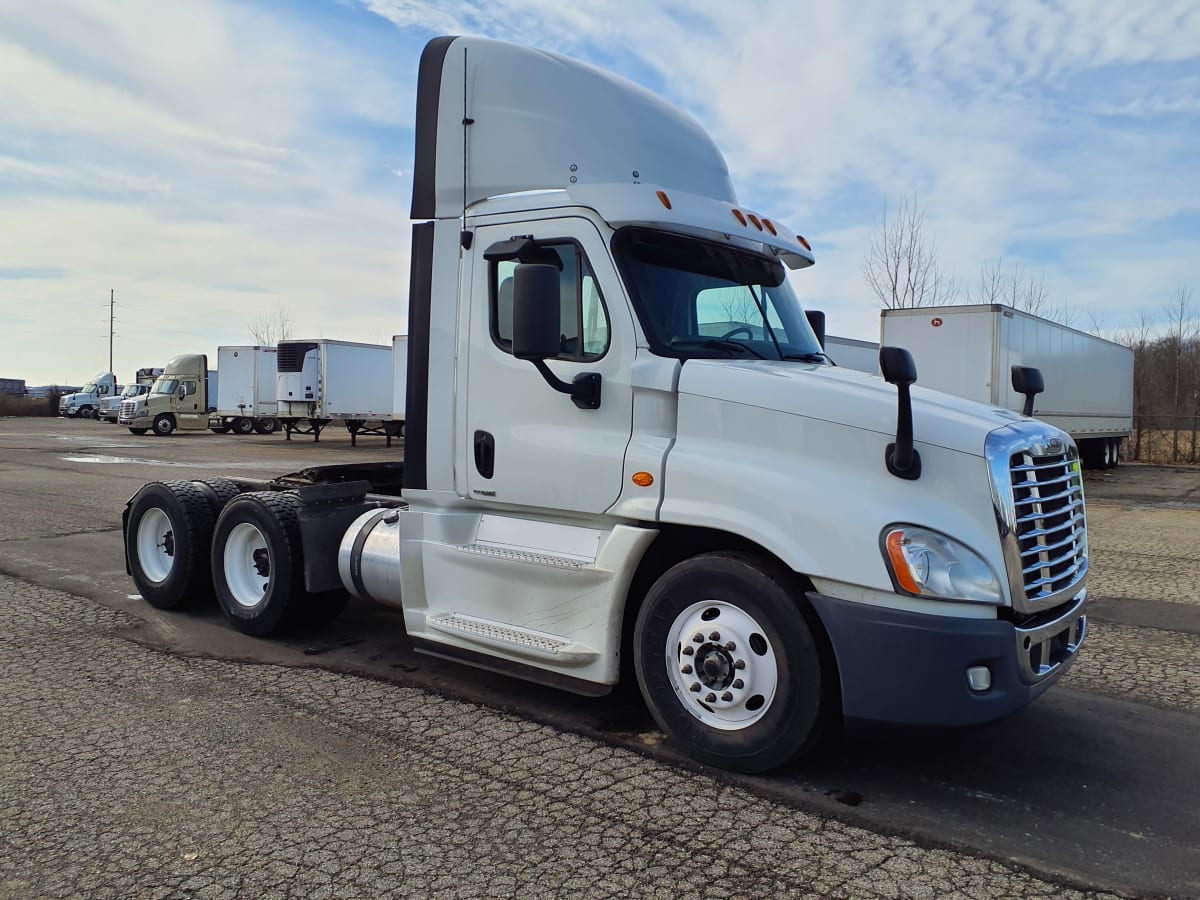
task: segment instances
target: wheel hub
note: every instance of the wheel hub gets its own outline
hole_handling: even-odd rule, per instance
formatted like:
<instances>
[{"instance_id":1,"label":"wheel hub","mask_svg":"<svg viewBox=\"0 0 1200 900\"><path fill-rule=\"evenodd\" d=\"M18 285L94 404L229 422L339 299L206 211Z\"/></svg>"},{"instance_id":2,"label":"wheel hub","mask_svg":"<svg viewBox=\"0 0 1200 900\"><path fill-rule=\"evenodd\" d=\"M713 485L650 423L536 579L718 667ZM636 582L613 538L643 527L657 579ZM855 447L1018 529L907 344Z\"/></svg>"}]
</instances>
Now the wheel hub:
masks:
<instances>
[{"instance_id":1,"label":"wheel hub","mask_svg":"<svg viewBox=\"0 0 1200 900\"><path fill-rule=\"evenodd\" d=\"M253 551L253 563L258 575L264 578L269 578L270 574L270 557L268 551L264 548L259 548Z\"/></svg>"},{"instance_id":2,"label":"wheel hub","mask_svg":"<svg viewBox=\"0 0 1200 900\"><path fill-rule=\"evenodd\" d=\"M697 653L697 673L702 684L706 687L718 690L724 690L733 680L733 659L729 652L720 647L710 644L705 644Z\"/></svg>"},{"instance_id":3,"label":"wheel hub","mask_svg":"<svg viewBox=\"0 0 1200 900\"><path fill-rule=\"evenodd\" d=\"M163 537L163 542L161 545L166 555L173 557L175 550L175 545L173 531L167 531Z\"/></svg>"}]
</instances>

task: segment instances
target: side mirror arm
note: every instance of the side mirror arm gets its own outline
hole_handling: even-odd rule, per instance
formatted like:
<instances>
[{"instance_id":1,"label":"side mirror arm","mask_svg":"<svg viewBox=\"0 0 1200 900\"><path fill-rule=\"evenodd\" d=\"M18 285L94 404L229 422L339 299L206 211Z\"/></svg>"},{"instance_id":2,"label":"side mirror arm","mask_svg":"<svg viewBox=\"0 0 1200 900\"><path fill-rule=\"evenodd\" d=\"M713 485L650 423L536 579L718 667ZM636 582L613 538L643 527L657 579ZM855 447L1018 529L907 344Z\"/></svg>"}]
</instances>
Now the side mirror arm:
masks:
<instances>
[{"instance_id":1,"label":"side mirror arm","mask_svg":"<svg viewBox=\"0 0 1200 900\"><path fill-rule=\"evenodd\" d=\"M600 373L583 373L576 375L572 382L567 382L560 379L550 370L543 359L530 360L549 386L558 392L570 395L573 402L579 409L598 409L601 404L601 391L602 379Z\"/></svg>"},{"instance_id":2,"label":"side mirror arm","mask_svg":"<svg viewBox=\"0 0 1200 900\"><path fill-rule=\"evenodd\" d=\"M896 385L898 393L898 410L895 442L889 443L885 449L885 464L890 474L906 480L918 480L921 474L921 458L914 445L913 422L910 387L916 380L916 367L911 355L905 348L881 347L879 356L881 371L886 381Z\"/></svg>"}]
</instances>

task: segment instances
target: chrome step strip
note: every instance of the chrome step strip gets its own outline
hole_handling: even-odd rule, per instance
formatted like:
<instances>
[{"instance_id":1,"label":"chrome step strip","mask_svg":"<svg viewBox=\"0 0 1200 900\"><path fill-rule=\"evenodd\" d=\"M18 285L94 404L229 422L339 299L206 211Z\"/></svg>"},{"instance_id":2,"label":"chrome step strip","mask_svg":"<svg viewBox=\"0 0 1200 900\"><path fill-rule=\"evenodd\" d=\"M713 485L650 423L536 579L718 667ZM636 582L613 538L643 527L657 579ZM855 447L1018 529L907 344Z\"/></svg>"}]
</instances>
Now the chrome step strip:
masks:
<instances>
[{"instance_id":1,"label":"chrome step strip","mask_svg":"<svg viewBox=\"0 0 1200 900\"><path fill-rule=\"evenodd\" d=\"M573 666L586 664L599 656L598 651L569 641L563 637L507 624L456 613L434 613L426 616L425 621L429 628L463 638L479 644L497 648L516 654L551 660L563 665Z\"/></svg>"},{"instance_id":2,"label":"chrome step strip","mask_svg":"<svg viewBox=\"0 0 1200 900\"><path fill-rule=\"evenodd\" d=\"M567 569L583 569L590 565L589 561L573 557L561 556L537 552L521 548L489 543L475 543L455 546L456 551L481 555L538 565Z\"/></svg>"}]
</instances>

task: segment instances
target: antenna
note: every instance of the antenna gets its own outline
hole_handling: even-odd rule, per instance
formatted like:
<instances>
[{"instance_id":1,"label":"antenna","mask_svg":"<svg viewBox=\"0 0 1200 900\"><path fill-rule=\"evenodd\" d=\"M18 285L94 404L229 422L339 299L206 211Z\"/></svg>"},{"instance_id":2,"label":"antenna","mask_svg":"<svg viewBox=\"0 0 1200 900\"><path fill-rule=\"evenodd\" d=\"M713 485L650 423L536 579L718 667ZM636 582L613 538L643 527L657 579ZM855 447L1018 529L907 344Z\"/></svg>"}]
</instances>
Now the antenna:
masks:
<instances>
[{"instance_id":1,"label":"antenna","mask_svg":"<svg viewBox=\"0 0 1200 900\"><path fill-rule=\"evenodd\" d=\"M114 290L110 288L110 329L109 352L109 363L108 372L113 372L113 343L115 312L115 294Z\"/></svg>"}]
</instances>

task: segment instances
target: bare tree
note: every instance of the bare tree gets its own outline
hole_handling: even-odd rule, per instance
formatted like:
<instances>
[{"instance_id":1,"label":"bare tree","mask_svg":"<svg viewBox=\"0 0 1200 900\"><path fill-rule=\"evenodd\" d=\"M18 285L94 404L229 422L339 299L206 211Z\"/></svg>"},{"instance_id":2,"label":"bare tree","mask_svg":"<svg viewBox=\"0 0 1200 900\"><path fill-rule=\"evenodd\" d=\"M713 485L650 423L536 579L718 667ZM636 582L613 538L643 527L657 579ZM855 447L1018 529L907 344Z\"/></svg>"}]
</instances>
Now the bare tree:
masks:
<instances>
[{"instance_id":1,"label":"bare tree","mask_svg":"<svg viewBox=\"0 0 1200 900\"><path fill-rule=\"evenodd\" d=\"M890 217L886 204L869 249L861 264L862 275L882 305L887 308L903 308L952 304L958 299L961 289L957 280L942 273L937 262L935 244L924 236L925 207L919 207L915 195L911 201L905 197L894 215Z\"/></svg>"},{"instance_id":2,"label":"bare tree","mask_svg":"<svg viewBox=\"0 0 1200 900\"><path fill-rule=\"evenodd\" d=\"M295 326L294 316L290 308L281 302L277 302L268 310L263 311L251 320L247 322L247 326L256 343L263 346L273 346L290 338Z\"/></svg>"},{"instance_id":3,"label":"bare tree","mask_svg":"<svg viewBox=\"0 0 1200 900\"><path fill-rule=\"evenodd\" d=\"M1186 396L1186 391L1181 389L1185 376L1185 362L1194 344L1197 332L1191 307L1191 289L1180 283L1164 307L1170 329L1166 336L1169 352L1172 358L1172 412L1174 417L1172 438L1173 446L1173 460L1179 458L1179 440L1182 403ZM1193 457L1195 451L1193 438Z\"/></svg>"},{"instance_id":4,"label":"bare tree","mask_svg":"<svg viewBox=\"0 0 1200 900\"><path fill-rule=\"evenodd\" d=\"M1026 312L1066 324L1074 317L1074 311L1064 306L1054 306L1050 301L1051 291L1044 270L1035 275L1026 273L1019 262L1007 264L1001 256L993 262L986 262L981 266L978 292L971 299L977 303L1001 303Z\"/></svg>"}]
</instances>

